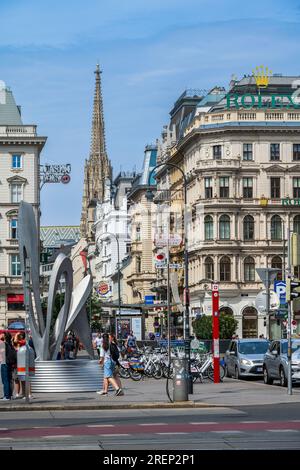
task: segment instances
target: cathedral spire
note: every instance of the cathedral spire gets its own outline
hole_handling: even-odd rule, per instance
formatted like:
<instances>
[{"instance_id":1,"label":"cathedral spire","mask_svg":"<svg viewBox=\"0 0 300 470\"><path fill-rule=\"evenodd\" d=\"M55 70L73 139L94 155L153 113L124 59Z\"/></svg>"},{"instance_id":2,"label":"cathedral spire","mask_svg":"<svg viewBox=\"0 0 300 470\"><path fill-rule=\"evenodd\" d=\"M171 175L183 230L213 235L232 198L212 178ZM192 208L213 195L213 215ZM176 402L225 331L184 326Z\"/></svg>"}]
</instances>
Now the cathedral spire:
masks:
<instances>
[{"instance_id":1,"label":"cathedral spire","mask_svg":"<svg viewBox=\"0 0 300 470\"><path fill-rule=\"evenodd\" d=\"M84 174L84 182L82 206L81 225L81 235L88 240L93 238L91 227L93 222L93 218L91 214L97 202L103 202L105 195L106 181L112 182L112 171L111 164L106 152L105 131L103 105L101 82L101 73L99 64L97 64L95 72L96 81L95 86L93 109L92 123L91 142L90 155L88 160L86 160Z\"/></svg>"},{"instance_id":2,"label":"cathedral spire","mask_svg":"<svg viewBox=\"0 0 300 470\"><path fill-rule=\"evenodd\" d=\"M93 110L92 129L91 144L91 148L90 152L91 156L103 157L107 157L106 154L105 129L104 122L103 104L101 82L101 72L99 64L97 64L95 72L96 80L95 86L94 101Z\"/></svg>"}]
</instances>

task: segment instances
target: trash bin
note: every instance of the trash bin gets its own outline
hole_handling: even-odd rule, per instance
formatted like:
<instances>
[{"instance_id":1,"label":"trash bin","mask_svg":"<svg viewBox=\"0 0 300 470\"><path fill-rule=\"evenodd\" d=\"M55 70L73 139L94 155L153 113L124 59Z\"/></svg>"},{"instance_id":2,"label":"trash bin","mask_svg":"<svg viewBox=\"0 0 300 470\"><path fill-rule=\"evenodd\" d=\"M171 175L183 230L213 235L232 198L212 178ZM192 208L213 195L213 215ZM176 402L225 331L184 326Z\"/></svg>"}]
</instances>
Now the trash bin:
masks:
<instances>
[{"instance_id":1,"label":"trash bin","mask_svg":"<svg viewBox=\"0 0 300 470\"><path fill-rule=\"evenodd\" d=\"M186 358L174 358L173 361L173 401L175 402L184 401L188 401L188 371L187 362Z\"/></svg>"}]
</instances>

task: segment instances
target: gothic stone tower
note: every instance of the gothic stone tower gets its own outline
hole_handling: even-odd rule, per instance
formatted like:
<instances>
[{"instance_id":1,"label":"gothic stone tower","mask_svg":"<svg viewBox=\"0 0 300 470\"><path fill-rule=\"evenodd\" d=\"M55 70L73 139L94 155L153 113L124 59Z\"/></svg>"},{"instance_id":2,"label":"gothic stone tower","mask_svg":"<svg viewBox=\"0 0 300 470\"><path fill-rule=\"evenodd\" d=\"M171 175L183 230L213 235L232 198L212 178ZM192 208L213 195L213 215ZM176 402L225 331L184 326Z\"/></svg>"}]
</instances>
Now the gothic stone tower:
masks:
<instances>
[{"instance_id":1,"label":"gothic stone tower","mask_svg":"<svg viewBox=\"0 0 300 470\"><path fill-rule=\"evenodd\" d=\"M84 177L84 182L82 206L81 223L80 228L82 237L86 239L88 242L93 240L92 224L94 223L94 213L96 205L98 201L102 202L105 194L105 182L112 179L112 168L106 152L105 133L102 95L101 86L101 73L98 63L95 71L96 79L93 111L91 145L89 159L85 160Z\"/></svg>"}]
</instances>

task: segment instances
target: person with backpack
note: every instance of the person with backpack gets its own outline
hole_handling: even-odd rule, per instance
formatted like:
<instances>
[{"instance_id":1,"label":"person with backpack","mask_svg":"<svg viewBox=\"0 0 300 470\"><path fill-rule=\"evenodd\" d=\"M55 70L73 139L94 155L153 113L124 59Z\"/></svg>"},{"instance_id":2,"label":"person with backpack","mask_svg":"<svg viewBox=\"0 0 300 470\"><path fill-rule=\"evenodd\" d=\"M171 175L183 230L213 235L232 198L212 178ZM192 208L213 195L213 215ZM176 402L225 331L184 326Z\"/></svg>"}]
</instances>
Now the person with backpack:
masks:
<instances>
[{"instance_id":1,"label":"person with backpack","mask_svg":"<svg viewBox=\"0 0 300 470\"><path fill-rule=\"evenodd\" d=\"M108 334L103 334L103 341L100 353L100 358L99 363L104 369L104 373L103 390L96 392L98 394L106 396L108 393L108 387L110 382L116 391L115 395L119 396L124 394L122 388L118 384L114 376L115 369L116 363L113 359L113 357L116 358L116 353L113 347L111 348Z\"/></svg>"},{"instance_id":2,"label":"person with backpack","mask_svg":"<svg viewBox=\"0 0 300 470\"><path fill-rule=\"evenodd\" d=\"M116 336L113 334L109 334L110 350L112 359L116 364L116 365L114 369L114 377L116 381L119 388L123 390L122 387L121 381L118 373L120 364L119 361L120 355L120 351L117 342Z\"/></svg>"},{"instance_id":3,"label":"person with backpack","mask_svg":"<svg viewBox=\"0 0 300 470\"><path fill-rule=\"evenodd\" d=\"M7 332L2 335L1 340L3 343L1 348L3 352L1 359L1 377L3 385L4 396L3 396L2 400L11 400L12 396L12 371L16 364L17 360L16 352L12 345L12 339L10 334L11 333Z\"/></svg>"}]
</instances>

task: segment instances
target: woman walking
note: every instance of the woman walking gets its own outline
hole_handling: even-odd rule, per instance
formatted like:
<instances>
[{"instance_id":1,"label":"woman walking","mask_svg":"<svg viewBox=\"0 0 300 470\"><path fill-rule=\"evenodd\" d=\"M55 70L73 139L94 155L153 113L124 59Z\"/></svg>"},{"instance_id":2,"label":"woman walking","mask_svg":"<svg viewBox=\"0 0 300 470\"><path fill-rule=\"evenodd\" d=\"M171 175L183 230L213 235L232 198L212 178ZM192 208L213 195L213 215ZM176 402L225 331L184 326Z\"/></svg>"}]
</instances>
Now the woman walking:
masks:
<instances>
[{"instance_id":1,"label":"woman walking","mask_svg":"<svg viewBox=\"0 0 300 470\"><path fill-rule=\"evenodd\" d=\"M100 359L99 361L100 365L104 367L104 375L103 390L96 393L107 396L109 383L111 383L116 391L115 395L118 396L123 395L122 388L118 386L118 384L114 377L114 372L116 364L113 360L110 349L109 336L108 334L103 334L103 340L102 347L100 353Z\"/></svg>"},{"instance_id":2,"label":"woman walking","mask_svg":"<svg viewBox=\"0 0 300 470\"><path fill-rule=\"evenodd\" d=\"M116 336L113 334L109 334L110 350L110 351L112 358L116 365L114 369L114 378L116 381L119 388L122 389L122 386L118 371L120 365L119 361L119 357L120 353L118 348Z\"/></svg>"}]
</instances>

